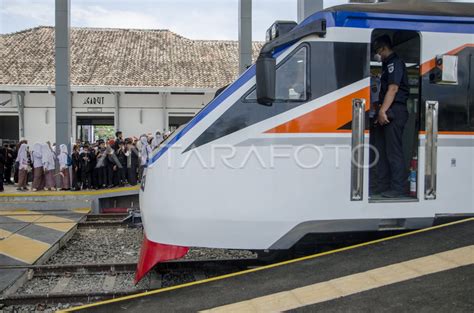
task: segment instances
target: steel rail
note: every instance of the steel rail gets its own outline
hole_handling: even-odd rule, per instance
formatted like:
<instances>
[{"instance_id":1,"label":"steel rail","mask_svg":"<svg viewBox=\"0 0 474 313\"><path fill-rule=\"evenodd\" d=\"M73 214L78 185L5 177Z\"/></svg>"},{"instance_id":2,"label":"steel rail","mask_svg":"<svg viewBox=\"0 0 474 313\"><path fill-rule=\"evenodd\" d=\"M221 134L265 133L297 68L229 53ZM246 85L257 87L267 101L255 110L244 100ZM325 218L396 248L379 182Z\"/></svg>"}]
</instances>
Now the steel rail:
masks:
<instances>
[{"instance_id":1,"label":"steel rail","mask_svg":"<svg viewBox=\"0 0 474 313\"><path fill-rule=\"evenodd\" d=\"M108 291L100 291L69 293L70 292L50 293L20 294L6 295L0 298L0 303L7 306L12 305L37 304L76 303L85 303L138 293L154 289L153 288L147 289L126 290ZM0 269L24 269L33 271L33 277L36 275L40 277L45 276L52 276L60 274L74 273L81 274L107 273L112 274L123 272L133 272L136 267L136 263L119 263L115 264L88 264L66 265L40 265L18 266L6 266L0 267ZM228 272L264 265L264 263L256 258L244 258L240 259L183 260L163 262L154 267L157 273L166 272L183 269L212 270L232 267L233 270Z\"/></svg>"},{"instance_id":2,"label":"steel rail","mask_svg":"<svg viewBox=\"0 0 474 313\"><path fill-rule=\"evenodd\" d=\"M95 273L106 272L135 271L137 264L135 263L108 263L106 264L57 264L35 265L10 265L0 266L0 270L14 270L19 269L32 270L36 273L61 273L70 272L68 273L84 272ZM253 266L260 266L265 263L256 258L241 258L239 259L207 259L197 260L193 259L175 260L158 263L155 267L155 271L185 268L190 268L212 266L246 267Z\"/></svg>"},{"instance_id":3,"label":"steel rail","mask_svg":"<svg viewBox=\"0 0 474 313\"><path fill-rule=\"evenodd\" d=\"M121 220L115 220L111 221L92 221L78 222L77 227L81 229L86 228L98 228L119 227L127 227L132 224L124 222Z\"/></svg>"}]
</instances>

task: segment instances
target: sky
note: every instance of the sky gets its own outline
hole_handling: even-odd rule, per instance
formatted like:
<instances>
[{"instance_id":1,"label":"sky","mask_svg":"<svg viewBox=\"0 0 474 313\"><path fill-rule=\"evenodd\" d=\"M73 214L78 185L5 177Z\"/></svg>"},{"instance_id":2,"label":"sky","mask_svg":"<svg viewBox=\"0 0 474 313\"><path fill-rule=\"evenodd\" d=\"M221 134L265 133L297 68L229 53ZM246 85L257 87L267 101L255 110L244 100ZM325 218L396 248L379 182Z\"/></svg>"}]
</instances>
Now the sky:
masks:
<instances>
[{"instance_id":1,"label":"sky","mask_svg":"<svg viewBox=\"0 0 474 313\"><path fill-rule=\"evenodd\" d=\"M71 26L82 27L126 28L145 29L167 29L191 39L199 39L238 40L238 0L94 0L71 0ZM0 0L0 33L10 33L38 26L54 26L54 0ZM265 30L276 20L297 20L297 0L253 0L252 15L252 39L261 41L265 40ZM347 0L324 0L325 6L347 2Z\"/></svg>"}]
</instances>

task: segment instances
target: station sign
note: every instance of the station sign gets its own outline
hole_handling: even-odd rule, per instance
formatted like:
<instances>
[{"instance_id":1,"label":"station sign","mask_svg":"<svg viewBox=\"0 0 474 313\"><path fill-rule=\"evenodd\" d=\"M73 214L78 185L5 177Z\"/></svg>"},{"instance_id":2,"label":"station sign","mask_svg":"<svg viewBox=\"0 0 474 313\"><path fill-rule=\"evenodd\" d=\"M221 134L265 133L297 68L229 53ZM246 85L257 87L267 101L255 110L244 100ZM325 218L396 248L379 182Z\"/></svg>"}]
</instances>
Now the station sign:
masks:
<instances>
[{"instance_id":1,"label":"station sign","mask_svg":"<svg viewBox=\"0 0 474 313\"><path fill-rule=\"evenodd\" d=\"M105 97L103 96L100 96L96 97L85 97L83 101L83 105L101 105L105 104Z\"/></svg>"},{"instance_id":2,"label":"station sign","mask_svg":"<svg viewBox=\"0 0 474 313\"><path fill-rule=\"evenodd\" d=\"M74 93L73 98L73 107L90 108L105 108L103 107L113 108L115 104L115 100L113 95L109 93Z\"/></svg>"}]
</instances>

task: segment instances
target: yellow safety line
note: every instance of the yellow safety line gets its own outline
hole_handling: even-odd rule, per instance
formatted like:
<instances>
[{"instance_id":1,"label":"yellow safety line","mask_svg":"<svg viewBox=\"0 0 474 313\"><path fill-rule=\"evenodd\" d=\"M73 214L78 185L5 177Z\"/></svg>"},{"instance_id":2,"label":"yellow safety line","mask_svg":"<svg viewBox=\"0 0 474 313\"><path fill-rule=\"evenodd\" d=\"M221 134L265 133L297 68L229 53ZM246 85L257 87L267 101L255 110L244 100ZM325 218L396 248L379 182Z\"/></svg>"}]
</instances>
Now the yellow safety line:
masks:
<instances>
[{"instance_id":1,"label":"yellow safety line","mask_svg":"<svg viewBox=\"0 0 474 313\"><path fill-rule=\"evenodd\" d=\"M59 213L64 213L62 212L71 213L86 214L90 212L92 208L80 208L61 210L62 209L53 210L35 211L31 211L27 209L16 209L10 210L12 209L4 210L0 209L0 216L6 216L8 217L18 215L41 215L58 212ZM33 201L34 204L37 201ZM22 204L24 203L23 201Z\"/></svg>"},{"instance_id":2,"label":"yellow safety line","mask_svg":"<svg viewBox=\"0 0 474 313\"><path fill-rule=\"evenodd\" d=\"M2 229L0 229L0 239L3 239L1 240L8 238L11 234L12 236L12 232Z\"/></svg>"},{"instance_id":3,"label":"yellow safety line","mask_svg":"<svg viewBox=\"0 0 474 313\"><path fill-rule=\"evenodd\" d=\"M30 223L36 225L44 227L63 232L67 232L78 223L73 219L58 216L54 215L46 214L49 211L41 212L26 210L8 210L0 213L0 216L4 216L22 222Z\"/></svg>"},{"instance_id":4,"label":"yellow safety line","mask_svg":"<svg viewBox=\"0 0 474 313\"><path fill-rule=\"evenodd\" d=\"M23 222L25 222L40 226L45 227L63 232L67 232L76 225L76 221L68 218L60 217L54 215L44 214L39 212L29 211L20 211L15 214L7 215L2 215L9 218Z\"/></svg>"},{"instance_id":5,"label":"yellow safety line","mask_svg":"<svg viewBox=\"0 0 474 313\"><path fill-rule=\"evenodd\" d=\"M15 209L13 210L1 210L0 212L0 216L4 216L21 215L41 215L42 213L36 211L32 211L25 209Z\"/></svg>"},{"instance_id":6,"label":"yellow safety line","mask_svg":"<svg viewBox=\"0 0 474 313\"><path fill-rule=\"evenodd\" d=\"M69 218L61 217L53 215L43 215L35 222L38 223L76 223L75 220Z\"/></svg>"},{"instance_id":7,"label":"yellow safety line","mask_svg":"<svg viewBox=\"0 0 474 313\"><path fill-rule=\"evenodd\" d=\"M26 263L32 264L48 250L51 246L50 244L40 241L36 240L32 238L17 234L13 234L0 242L0 254L3 254Z\"/></svg>"},{"instance_id":8,"label":"yellow safety line","mask_svg":"<svg viewBox=\"0 0 474 313\"><path fill-rule=\"evenodd\" d=\"M32 212L32 213L19 214L13 215L4 215L4 217L7 217L21 222L32 223L33 223L38 220L44 215L40 214L36 214Z\"/></svg>"},{"instance_id":9,"label":"yellow safety line","mask_svg":"<svg viewBox=\"0 0 474 313\"><path fill-rule=\"evenodd\" d=\"M77 224L76 221L66 218L56 216L52 215L45 215L40 218L33 223L36 225L41 226L56 230L63 232L67 232Z\"/></svg>"},{"instance_id":10,"label":"yellow safety line","mask_svg":"<svg viewBox=\"0 0 474 313\"><path fill-rule=\"evenodd\" d=\"M154 290L127 296L107 300L58 311L56 312L70 312L91 307L127 300L160 293L206 283L225 279L272 268L294 263L324 256L375 244L378 243L408 236L442 228L453 225L470 221L474 221L474 217L465 219L431 227L396 235L371 241L354 245L333 250L312 255L290 260L264 266L224 275L214 277L206 279L169 287Z\"/></svg>"},{"instance_id":11,"label":"yellow safety line","mask_svg":"<svg viewBox=\"0 0 474 313\"><path fill-rule=\"evenodd\" d=\"M312 284L285 291L278 292L267 295L215 307L201 312L281 312L336 299L362 292L386 286L431 274L441 272L468 265L474 264L474 245L450 250L381 267Z\"/></svg>"},{"instance_id":12,"label":"yellow safety line","mask_svg":"<svg viewBox=\"0 0 474 313\"><path fill-rule=\"evenodd\" d=\"M87 214L88 213L91 211L91 208L78 208L71 210L77 213Z\"/></svg>"},{"instance_id":13,"label":"yellow safety line","mask_svg":"<svg viewBox=\"0 0 474 313\"><path fill-rule=\"evenodd\" d=\"M102 190L80 191L53 191L33 192L23 193L25 192L13 193L0 193L0 197L25 197L48 196L71 196L78 195L76 196L91 195L96 195L107 194L125 191L132 191L139 190L140 186L133 186L129 187L125 187L110 189Z\"/></svg>"},{"instance_id":14,"label":"yellow safety line","mask_svg":"<svg viewBox=\"0 0 474 313\"><path fill-rule=\"evenodd\" d=\"M59 231L65 233L67 232L75 226L77 224L74 222L46 222L48 223L35 222L34 224L38 226L40 226L51 229Z\"/></svg>"}]
</instances>

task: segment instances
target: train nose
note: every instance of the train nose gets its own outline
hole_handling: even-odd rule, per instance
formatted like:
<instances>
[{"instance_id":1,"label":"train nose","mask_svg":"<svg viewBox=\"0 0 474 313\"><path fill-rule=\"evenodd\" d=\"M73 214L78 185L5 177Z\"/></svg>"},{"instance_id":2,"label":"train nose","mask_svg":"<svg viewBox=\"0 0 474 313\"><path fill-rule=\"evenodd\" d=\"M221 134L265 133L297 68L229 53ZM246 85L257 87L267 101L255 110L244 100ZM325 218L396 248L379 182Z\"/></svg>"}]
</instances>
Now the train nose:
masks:
<instances>
[{"instance_id":1,"label":"train nose","mask_svg":"<svg viewBox=\"0 0 474 313\"><path fill-rule=\"evenodd\" d=\"M177 259L184 257L187 253L190 248L186 247L172 245L157 243L149 240L145 233L141 249L139 261L137 267L135 278L135 284L137 284L157 263L170 260Z\"/></svg>"}]
</instances>

